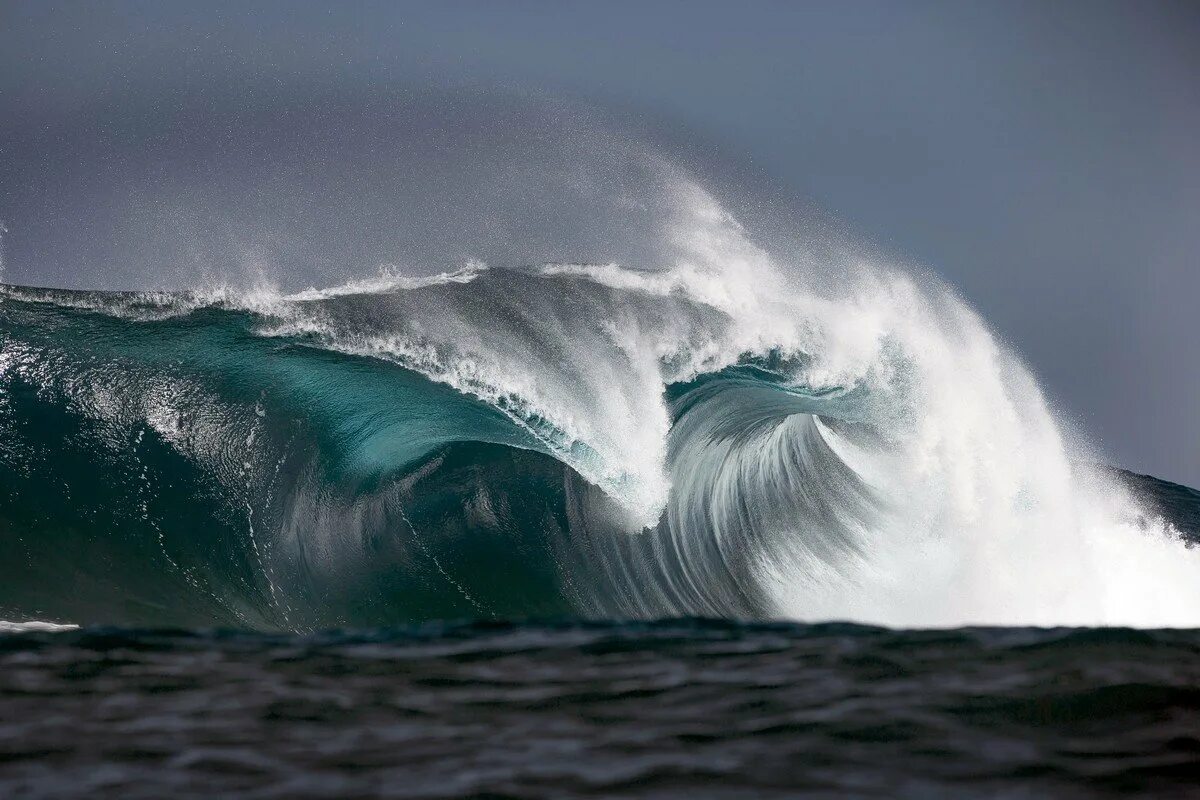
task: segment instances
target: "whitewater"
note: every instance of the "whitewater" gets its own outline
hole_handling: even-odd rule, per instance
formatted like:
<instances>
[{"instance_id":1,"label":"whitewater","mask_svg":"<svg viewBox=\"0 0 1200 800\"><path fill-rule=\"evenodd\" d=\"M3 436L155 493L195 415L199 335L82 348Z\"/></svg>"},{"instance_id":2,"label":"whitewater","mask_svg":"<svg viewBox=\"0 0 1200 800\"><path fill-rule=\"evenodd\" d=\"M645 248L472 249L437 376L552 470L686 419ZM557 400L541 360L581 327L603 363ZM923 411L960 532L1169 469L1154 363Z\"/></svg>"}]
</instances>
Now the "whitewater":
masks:
<instances>
[{"instance_id":1,"label":"whitewater","mask_svg":"<svg viewBox=\"0 0 1200 800\"><path fill-rule=\"evenodd\" d=\"M1177 486L1182 505L1167 507L1124 473L1098 466L1092 447L1059 418L1025 365L952 290L937 281L850 252L831 265L822 250L771 250L689 175L660 166L662 198L652 224L667 259L655 270L610 263L466 263L460 270L422 277L394 267L330 288L288 292L265 283L170 292L97 292L5 286L0 291L0 617L15 622L230 625L295 630L473 617L573 616L628 619L691 616L864 622L893 626L1064 625L1190 626L1200 624L1200 551L1191 547L1197 494Z\"/></svg>"}]
</instances>

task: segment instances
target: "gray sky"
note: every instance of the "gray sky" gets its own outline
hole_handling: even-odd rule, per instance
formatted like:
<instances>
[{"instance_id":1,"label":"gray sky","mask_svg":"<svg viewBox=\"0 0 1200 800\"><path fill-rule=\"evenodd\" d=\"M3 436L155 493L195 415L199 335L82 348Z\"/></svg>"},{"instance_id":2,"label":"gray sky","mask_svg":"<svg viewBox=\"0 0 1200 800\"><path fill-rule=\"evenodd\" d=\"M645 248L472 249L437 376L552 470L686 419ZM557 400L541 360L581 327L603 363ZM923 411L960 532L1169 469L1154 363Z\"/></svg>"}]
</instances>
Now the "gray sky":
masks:
<instances>
[{"instance_id":1,"label":"gray sky","mask_svg":"<svg viewBox=\"0 0 1200 800\"><path fill-rule=\"evenodd\" d=\"M1030 362L1054 400L1080 420L1119 465L1200 486L1200 358L1195 351L1200 261L1200 4L1075 2L582 3L146 3L74 4L0 1L0 219L8 225L5 279L16 282L114 286L130 281L100 244L115 213L103 200L134 181L196 179L208 148L237 141L239 125L263 96L280 108L305 100L295 87L342 98L348 86L499 86L575 99L643 120L658 136L780 193L810 199L866 238L950 280ZM157 120L174 114L174 125L192 130L193 164L172 173L154 147ZM207 93L239 97L209 124L168 101ZM126 138L120 119L125 113L139 132ZM205 187L220 187L225 176L204 175Z\"/></svg>"}]
</instances>

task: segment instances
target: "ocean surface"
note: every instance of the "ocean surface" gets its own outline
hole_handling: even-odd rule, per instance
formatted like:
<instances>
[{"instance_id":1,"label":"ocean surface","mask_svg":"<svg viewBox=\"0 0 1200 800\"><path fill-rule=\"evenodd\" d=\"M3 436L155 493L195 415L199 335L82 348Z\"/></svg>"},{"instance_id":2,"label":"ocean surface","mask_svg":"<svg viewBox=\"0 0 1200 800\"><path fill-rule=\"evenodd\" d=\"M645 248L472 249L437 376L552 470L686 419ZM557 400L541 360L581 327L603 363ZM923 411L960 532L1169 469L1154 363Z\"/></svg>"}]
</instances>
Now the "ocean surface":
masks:
<instances>
[{"instance_id":1,"label":"ocean surface","mask_svg":"<svg viewBox=\"0 0 1200 800\"><path fill-rule=\"evenodd\" d=\"M1021 361L946 286L857 260L816 267L768 251L697 185L664 181L674 259L656 271L603 263L485 266L416 277L397 270L319 290L209 286L169 293L0 288L0 797L644 796L1187 796L1200 769L1200 492L1112 467L1055 411Z\"/></svg>"},{"instance_id":2,"label":"ocean surface","mask_svg":"<svg viewBox=\"0 0 1200 800\"><path fill-rule=\"evenodd\" d=\"M843 624L809 625L680 620L651 623L468 623L305 635L98 628L78 631L0 633L0 795L7 797L798 797L1193 797L1200 747L1200 632L997 628L898 631Z\"/></svg>"}]
</instances>

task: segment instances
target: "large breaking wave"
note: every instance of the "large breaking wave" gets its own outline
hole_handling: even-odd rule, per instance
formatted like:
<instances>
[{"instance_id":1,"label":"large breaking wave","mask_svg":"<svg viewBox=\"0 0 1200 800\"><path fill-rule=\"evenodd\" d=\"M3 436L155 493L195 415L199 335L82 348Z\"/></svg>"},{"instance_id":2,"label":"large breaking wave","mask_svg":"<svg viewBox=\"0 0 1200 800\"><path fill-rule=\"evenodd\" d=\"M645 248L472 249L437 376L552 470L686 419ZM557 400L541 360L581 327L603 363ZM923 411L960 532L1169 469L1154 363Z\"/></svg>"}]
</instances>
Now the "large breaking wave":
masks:
<instances>
[{"instance_id":1,"label":"large breaking wave","mask_svg":"<svg viewBox=\"0 0 1200 800\"><path fill-rule=\"evenodd\" d=\"M698 185L682 178L671 184L672 212L660 230L675 256L657 272L606 264L468 265L458 272L414 279L394 270L332 289L115 293L5 288L0 296L0 618L305 629L474 616L837 618L901 625L977 623L1191 625L1200 621L1200 552L1186 547L1199 505L1192 491L1088 466L1082 445L1066 435L1028 372L948 289L860 263L834 279L792 254L768 253Z\"/></svg>"}]
</instances>

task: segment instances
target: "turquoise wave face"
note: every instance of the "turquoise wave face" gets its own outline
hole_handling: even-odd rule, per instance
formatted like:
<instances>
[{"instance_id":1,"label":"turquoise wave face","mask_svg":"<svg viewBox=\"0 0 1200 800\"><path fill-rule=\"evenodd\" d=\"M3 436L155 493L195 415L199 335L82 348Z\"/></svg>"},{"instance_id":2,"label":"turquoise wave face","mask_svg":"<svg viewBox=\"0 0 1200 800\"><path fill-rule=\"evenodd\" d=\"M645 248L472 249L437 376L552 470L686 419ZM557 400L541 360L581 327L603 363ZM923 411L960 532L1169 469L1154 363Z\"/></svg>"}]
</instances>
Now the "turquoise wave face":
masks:
<instances>
[{"instance_id":1,"label":"turquoise wave face","mask_svg":"<svg viewBox=\"0 0 1200 800\"><path fill-rule=\"evenodd\" d=\"M879 544L869 536L897 519L896 499L851 457L856 452L882 457L893 444L873 422L872 397L861 387L809 389L795 381L808 356L772 350L743 354L734 365L660 384L670 426L662 466L671 481L656 522L647 525L622 502L622 478L604 483L600 453L503 394L484 396L426 376L414 365L331 346L309 327L278 325L277 317L220 303L189 303L186 298L9 290L0 299L0 619L306 630L473 617L778 617L780 605L763 576L778 565L804 565L811 575L870 560ZM569 324L511 314L495 300L528 276L482 279L467 297L440 286L422 290L435 307L489 308L480 335L512 335L524 325L539 363L578 369L556 337L572 335ZM1136 476L1125 476L1151 509L1194 538L1200 530L1200 496L1190 489ZM319 300L328 317L353 316L361 325L405 315L411 291ZM569 281L550 286L565 309L612 298L609 288L574 297ZM536 306L532 284L524 284L519 303ZM612 369L628 367L618 351Z\"/></svg>"},{"instance_id":2,"label":"turquoise wave face","mask_svg":"<svg viewBox=\"0 0 1200 800\"><path fill-rule=\"evenodd\" d=\"M554 525L563 530L564 467L539 451L538 441L496 409L395 365L255 335L253 314L208 308L159 321L131 321L83 309L9 300L0 305L3 382L0 386L0 616L155 624L236 624L260 627L303 627L492 614L565 613L571 608L560 591L549 552Z\"/></svg>"},{"instance_id":3,"label":"turquoise wave face","mask_svg":"<svg viewBox=\"0 0 1200 800\"><path fill-rule=\"evenodd\" d=\"M670 552L668 526L631 536L627 516L607 495L553 455L535 425L397 364L323 349L302 337L264 337L256 330L263 320L251 312L205 307L160 319L113 316L119 297L79 294L2 302L0 450L0 616L143 625L222 625L302 629L483 616L643 616L731 610L678 583L689 570L679 553ZM756 613L756 602L735 592L728 601L742 616ZM676 394L681 413L701 390L689 385Z\"/></svg>"}]
</instances>

